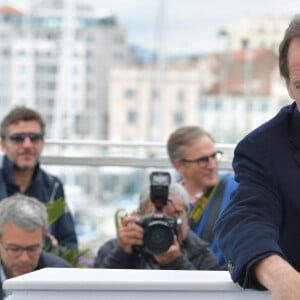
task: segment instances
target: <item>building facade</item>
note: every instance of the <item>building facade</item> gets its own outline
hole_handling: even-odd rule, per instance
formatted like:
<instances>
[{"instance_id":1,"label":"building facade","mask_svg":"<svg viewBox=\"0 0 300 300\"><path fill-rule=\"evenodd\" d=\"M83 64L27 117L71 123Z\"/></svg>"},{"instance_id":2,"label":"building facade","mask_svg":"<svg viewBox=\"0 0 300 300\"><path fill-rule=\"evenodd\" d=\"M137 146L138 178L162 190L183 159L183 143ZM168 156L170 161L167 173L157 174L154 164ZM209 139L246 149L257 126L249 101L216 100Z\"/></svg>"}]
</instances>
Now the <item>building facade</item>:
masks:
<instances>
[{"instance_id":1,"label":"building facade","mask_svg":"<svg viewBox=\"0 0 300 300\"><path fill-rule=\"evenodd\" d=\"M272 50L276 53L278 53L278 46L291 19L291 16L284 16L260 15L244 15L231 23L225 28L220 31L220 35L227 39L227 49L231 51L232 50L238 50L244 47L246 48L257 49L266 48Z\"/></svg>"},{"instance_id":2,"label":"building facade","mask_svg":"<svg viewBox=\"0 0 300 300\"><path fill-rule=\"evenodd\" d=\"M0 50L0 102L3 106L2 113L6 112L13 105L28 105L36 108L44 115L48 125L48 137L55 138L87 138L102 139L107 138L107 90L109 69L113 66L123 66L128 63L129 53L126 41L126 33L111 13L104 11L99 11L83 5L74 5L73 1L52 0L40 2L35 6L25 12L6 6L0 8L0 35L1 39Z\"/></svg>"},{"instance_id":3,"label":"building facade","mask_svg":"<svg viewBox=\"0 0 300 300\"><path fill-rule=\"evenodd\" d=\"M213 54L180 64L168 63L160 76L154 65L132 65L128 68L119 68L112 70L110 77L109 94L109 138L115 140L166 141L169 133L181 125L196 124L211 132L217 141L223 143L235 143L248 132L273 116L281 105L289 103L290 101L278 71L277 55L270 49L258 49L252 52L250 56L244 48L237 51ZM160 84L156 83L159 76ZM160 91L156 87L161 87Z\"/></svg>"}]
</instances>

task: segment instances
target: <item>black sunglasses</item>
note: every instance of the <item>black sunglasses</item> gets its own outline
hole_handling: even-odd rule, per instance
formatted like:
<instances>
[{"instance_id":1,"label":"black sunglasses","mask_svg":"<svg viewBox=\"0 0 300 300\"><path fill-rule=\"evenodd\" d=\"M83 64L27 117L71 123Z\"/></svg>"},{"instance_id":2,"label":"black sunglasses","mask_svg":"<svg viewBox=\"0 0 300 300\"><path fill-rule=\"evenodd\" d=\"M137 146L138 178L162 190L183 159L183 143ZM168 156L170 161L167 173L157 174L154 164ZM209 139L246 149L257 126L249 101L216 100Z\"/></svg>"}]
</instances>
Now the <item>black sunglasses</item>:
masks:
<instances>
[{"instance_id":1,"label":"black sunglasses","mask_svg":"<svg viewBox=\"0 0 300 300\"><path fill-rule=\"evenodd\" d=\"M197 158L198 159L191 160L185 159L181 159L182 162L187 163L195 163L199 165L200 166L204 166L208 164L210 158L218 161L222 158L223 152L221 151L217 151L215 152L209 156L205 156Z\"/></svg>"},{"instance_id":2,"label":"black sunglasses","mask_svg":"<svg viewBox=\"0 0 300 300\"><path fill-rule=\"evenodd\" d=\"M23 143L26 137L28 137L32 143L37 143L43 140L43 135L42 133L38 133L31 132L27 133L15 133L9 136L8 139L9 139L13 142L17 144Z\"/></svg>"}]
</instances>

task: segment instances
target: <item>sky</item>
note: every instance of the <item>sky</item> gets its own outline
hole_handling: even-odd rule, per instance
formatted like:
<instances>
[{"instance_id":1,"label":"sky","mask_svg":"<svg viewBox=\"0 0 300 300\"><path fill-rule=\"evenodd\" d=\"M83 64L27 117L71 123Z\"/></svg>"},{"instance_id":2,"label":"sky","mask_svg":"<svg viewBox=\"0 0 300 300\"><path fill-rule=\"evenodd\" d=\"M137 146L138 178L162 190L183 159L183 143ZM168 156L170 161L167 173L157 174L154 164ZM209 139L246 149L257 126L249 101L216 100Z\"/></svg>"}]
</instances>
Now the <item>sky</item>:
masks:
<instances>
[{"instance_id":1,"label":"sky","mask_svg":"<svg viewBox=\"0 0 300 300\"><path fill-rule=\"evenodd\" d=\"M159 49L167 54L204 53L224 49L225 39L218 36L218 32L227 26L233 21L244 15L272 15L276 16L293 15L300 12L299 0L207 0L68 0L71 1L89 3L98 9L108 10L116 16L118 21L126 30L129 43L152 50ZM40 0L0 0L0 4L12 2L19 5L21 3L24 5Z\"/></svg>"},{"instance_id":2,"label":"sky","mask_svg":"<svg viewBox=\"0 0 300 300\"><path fill-rule=\"evenodd\" d=\"M166 53L182 54L183 53L199 53L208 52L224 48L226 41L218 36L218 32L223 28L227 26L234 20L244 15L272 15L277 16L288 15L293 15L299 12L299 0L233 0L91 0L91 2L105 9L109 9L115 13L119 21L127 30L129 42L135 44L151 49L155 49L159 47ZM160 23L162 30L160 35L158 29Z\"/></svg>"},{"instance_id":3,"label":"sky","mask_svg":"<svg viewBox=\"0 0 300 300\"><path fill-rule=\"evenodd\" d=\"M124 25L128 31L128 38L130 43L135 44L151 49L155 49L159 46L166 54L173 53L199 53L208 52L224 48L226 41L217 35L221 29L227 26L234 20L244 15L266 14L278 16L285 15L293 15L299 12L299 1L289 0L214 0L91 0L91 2L98 5L103 8L110 9L115 13L120 23ZM162 30L159 35L158 26L160 23Z\"/></svg>"}]
</instances>

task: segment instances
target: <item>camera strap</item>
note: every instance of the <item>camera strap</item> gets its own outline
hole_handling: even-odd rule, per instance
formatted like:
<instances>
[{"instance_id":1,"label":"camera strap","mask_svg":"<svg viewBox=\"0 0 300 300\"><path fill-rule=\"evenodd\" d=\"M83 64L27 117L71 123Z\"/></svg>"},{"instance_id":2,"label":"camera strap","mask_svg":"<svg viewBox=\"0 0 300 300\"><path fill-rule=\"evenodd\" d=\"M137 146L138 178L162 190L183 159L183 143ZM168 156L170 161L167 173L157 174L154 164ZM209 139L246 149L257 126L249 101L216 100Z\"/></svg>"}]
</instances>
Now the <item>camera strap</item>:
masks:
<instances>
[{"instance_id":1,"label":"camera strap","mask_svg":"<svg viewBox=\"0 0 300 300\"><path fill-rule=\"evenodd\" d=\"M219 184L219 183L213 187L209 188L198 200L192 211L190 212L189 216L190 224L189 224L192 230L193 229L200 219L204 211L215 192Z\"/></svg>"},{"instance_id":2,"label":"camera strap","mask_svg":"<svg viewBox=\"0 0 300 300\"><path fill-rule=\"evenodd\" d=\"M229 178L231 174L227 174L223 180L218 182L218 184L212 188L208 189L206 193L198 200L195 206L189 215L189 224L192 230L193 230L196 225L199 221L205 210L209 202L213 201L206 224L205 225L202 238L207 242L211 242L213 237L213 231L212 229L214 225L216 219L219 213L226 185Z\"/></svg>"}]
</instances>

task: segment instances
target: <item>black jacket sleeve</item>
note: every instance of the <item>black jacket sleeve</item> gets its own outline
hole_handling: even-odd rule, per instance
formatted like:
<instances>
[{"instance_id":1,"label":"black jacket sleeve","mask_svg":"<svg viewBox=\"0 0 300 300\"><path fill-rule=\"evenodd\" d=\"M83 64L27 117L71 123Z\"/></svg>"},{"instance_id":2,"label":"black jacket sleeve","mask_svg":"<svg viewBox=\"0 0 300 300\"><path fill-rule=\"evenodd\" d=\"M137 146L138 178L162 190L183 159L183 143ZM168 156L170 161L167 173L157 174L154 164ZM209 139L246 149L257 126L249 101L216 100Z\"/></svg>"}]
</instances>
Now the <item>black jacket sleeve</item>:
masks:
<instances>
[{"instance_id":1,"label":"black jacket sleeve","mask_svg":"<svg viewBox=\"0 0 300 300\"><path fill-rule=\"evenodd\" d=\"M97 255L94 262L94 268L100 268L123 269L138 269L142 267L140 267L139 258L137 254L128 254L121 249L118 244L118 239L112 239L107 242L98 250Z\"/></svg>"}]
</instances>

